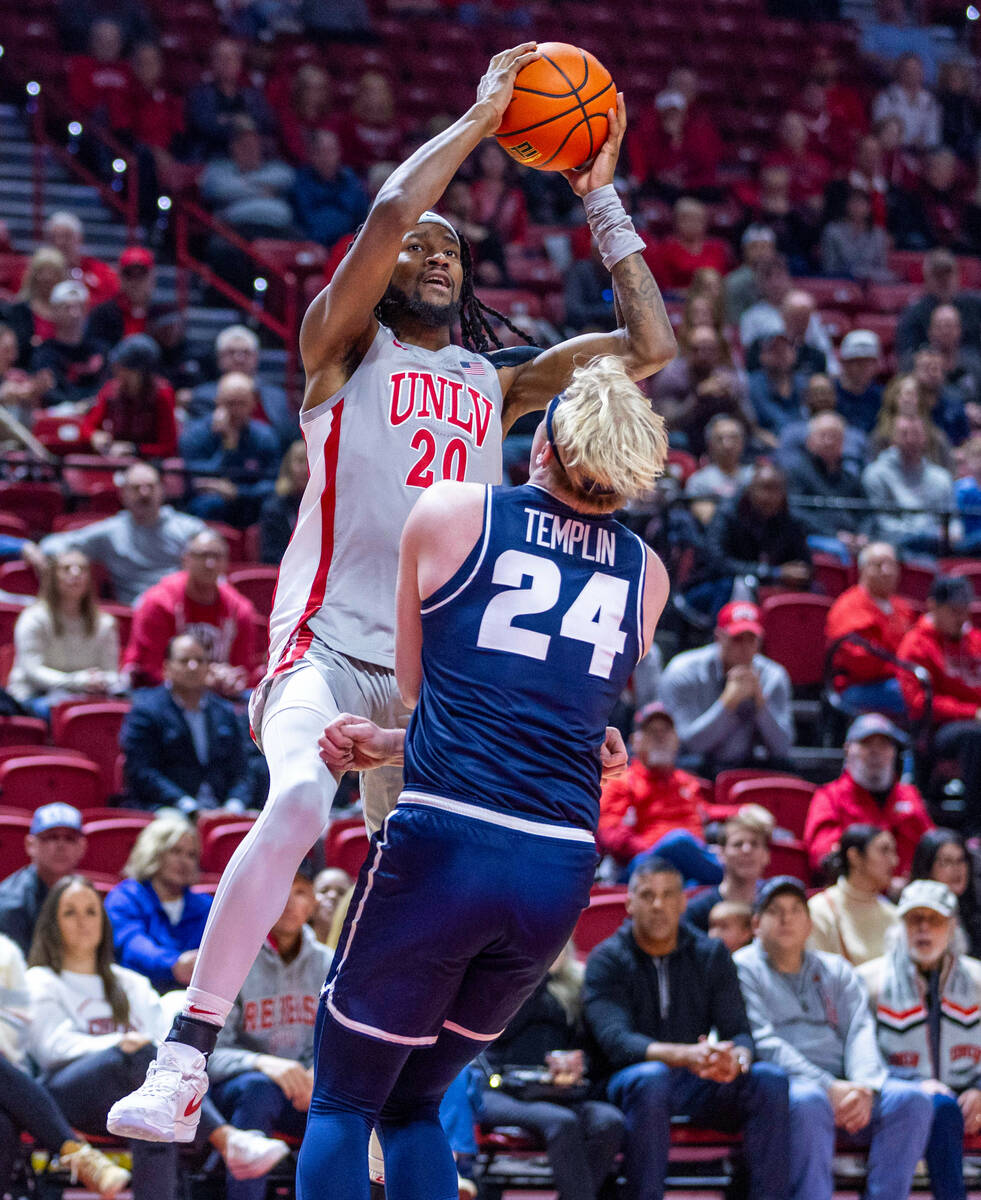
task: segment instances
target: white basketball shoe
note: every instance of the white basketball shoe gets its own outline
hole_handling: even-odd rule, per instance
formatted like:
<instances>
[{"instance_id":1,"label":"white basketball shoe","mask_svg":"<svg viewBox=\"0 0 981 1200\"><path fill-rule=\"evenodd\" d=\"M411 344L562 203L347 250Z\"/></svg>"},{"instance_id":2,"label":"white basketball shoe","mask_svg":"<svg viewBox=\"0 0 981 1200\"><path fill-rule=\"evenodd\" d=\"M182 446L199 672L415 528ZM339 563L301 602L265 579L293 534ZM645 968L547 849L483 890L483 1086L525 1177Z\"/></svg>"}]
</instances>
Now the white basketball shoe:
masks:
<instances>
[{"instance_id":1,"label":"white basketball shoe","mask_svg":"<svg viewBox=\"0 0 981 1200\"><path fill-rule=\"evenodd\" d=\"M200 1107L209 1085L204 1055L192 1047L176 1042L164 1042L158 1049L155 1061L150 1063L145 1081L137 1090L116 1102L109 1111L107 1126L109 1132L117 1136L155 1142L190 1143L194 1138L200 1117Z\"/></svg>"}]
</instances>

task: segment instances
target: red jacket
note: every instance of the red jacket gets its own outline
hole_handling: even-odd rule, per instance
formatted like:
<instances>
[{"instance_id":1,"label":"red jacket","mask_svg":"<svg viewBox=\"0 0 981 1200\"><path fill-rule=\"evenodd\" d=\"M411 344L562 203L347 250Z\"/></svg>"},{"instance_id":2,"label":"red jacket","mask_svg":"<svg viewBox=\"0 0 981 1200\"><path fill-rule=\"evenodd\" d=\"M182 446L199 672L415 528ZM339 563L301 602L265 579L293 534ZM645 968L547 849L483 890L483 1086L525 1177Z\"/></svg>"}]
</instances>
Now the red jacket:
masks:
<instances>
[{"instance_id":1,"label":"red jacket","mask_svg":"<svg viewBox=\"0 0 981 1200\"><path fill-rule=\"evenodd\" d=\"M657 245L652 252L643 254L661 289L680 289L688 287L696 270L705 267L713 268L724 275L730 267L730 253L725 243L715 238L705 238L698 253L693 253L674 236L669 236Z\"/></svg>"},{"instance_id":2,"label":"red jacket","mask_svg":"<svg viewBox=\"0 0 981 1200\"><path fill-rule=\"evenodd\" d=\"M115 441L133 442L136 446L136 453L143 458L160 458L174 456L177 452L177 429L175 413L175 395L170 385L163 380L157 379L152 406L138 407L135 402L128 402L121 397L118 380L110 380L100 389L93 406L82 421L80 437L87 442L98 429L108 431Z\"/></svg>"},{"instance_id":3,"label":"red jacket","mask_svg":"<svg viewBox=\"0 0 981 1200\"><path fill-rule=\"evenodd\" d=\"M945 638L935 628L930 614L925 614L905 636L899 647L899 656L927 668L933 687L932 715L935 725L960 720L974 720L981 703L981 631L970 626L959 639ZM915 719L921 717L924 705L923 689L913 675L903 672L900 681L907 707Z\"/></svg>"},{"instance_id":4,"label":"red jacket","mask_svg":"<svg viewBox=\"0 0 981 1200\"><path fill-rule=\"evenodd\" d=\"M662 123L654 112L643 115L627 136L631 172L640 183L656 183L673 185L682 191L716 186L718 166L724 154L723 145L710 119L706 115L688 112L680 140L676 142L665 133Z\"/></svg>"},{"instance_id":5,"label":"red jacket","mask_svg":"<svg viewBox=\"0 0 981 1200\"><path fill-rule=\"evenodd\" d=\"M922 834L933 826L918 790L913 785L897 782L881 807L871 793L857 784L846 769L839 778L819 788L814 794L808 812L804 836L812 864L816 869L827 854L833 850L849 824L864 823L880 826L894 833L899 859L898 871L907 875L911 868L913 852Z\"/></svg>"},{"instance_id":6,"label":"red jacket","mask_svg":"<svg viewBox=\"0 0 981 1200\"><path fill-rule=\"evenodd\" d=\"M828 613L826 621L826 638L829 644L848 633L855 633L896 655L903 637L915 620L914 612L908 601L898 596L891 597L891 613L884 612L863 586L855 585L838 596ZM840 690L853 684L873 683L896 675L891 665L857 645L845 644L835 654L835 686Z\"/></svg>"},{"instance_id":7,"label":"red jacket","mask_svg":"<svg viewBox=\"0 0 981 1200\"><path fill-rule=\"evenodd\" d=\"M704 840L698 800L700 785L696 778L681 770L661 771L648 769L639 758L633 758L625 774L605 785L601 794L597 841L602 851L611 854L618 862L625 863L650 848L666 834L674 830L686 830L699 840ZM627 824L624 819L631 808L634 814L633 824Z\"/></svg>"},{"instance_id":8,"label":"red jacket","mask_svg":"<svg viewBox=\"0 0 981 1200\"><path fill-rule=\"evenodd\" d=\"M68 89L73 108L78 116L84 118L94 114L102 118L112 130L129 130L133 105L134 77L126 62L102 62L87 55L76 55L68 59Z\"/></svg>"},{"instance_id":9,"label":"red jacket","mask_svg":"<svg viewBox=\"0 0 981 1200\"><path fill-rule=\"evenodd\" d=\"M146 591L136 607L129 641L123 656L123 666L132 670L139 685L159 684L162 680L166 649L169 640L178 634L191 633L200 638L208 650L212 661L243 668L250 673L256 665L254 644L256 611L248 600L227 583L218 583L218 600L212 605L197 604L186 596L187 572L178 572L166 577Z\"/></svg>"}]
</instances>

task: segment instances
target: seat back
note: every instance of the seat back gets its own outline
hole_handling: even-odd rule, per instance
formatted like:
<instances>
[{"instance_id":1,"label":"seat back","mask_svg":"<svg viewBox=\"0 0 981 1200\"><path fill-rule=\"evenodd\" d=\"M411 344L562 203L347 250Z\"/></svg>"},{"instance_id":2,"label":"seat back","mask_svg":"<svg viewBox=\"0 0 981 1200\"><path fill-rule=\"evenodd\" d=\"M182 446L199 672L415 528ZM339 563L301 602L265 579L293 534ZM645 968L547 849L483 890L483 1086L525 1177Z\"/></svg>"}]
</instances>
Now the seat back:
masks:
<instances>
[{"instance_id":1,"label":"seat back","mask_svg":"<svg viewBox=\"0 0 981 1200\"><path fill-rule=\"evenodd\" d=\"M83 825L83 831L88 841L86 852L81 865L83 871L93 870L116 875L120 874L140 833L153 819L151 812L87 821Z\"/></svg>"},{"instance_id":2,"label":"seat back","mask_svg":"<svg viewBox=\"0 0 981 1200\"><path fill-rule=\"evenodd\" d=\"M0 591L27 596L36 596L39 588L39 580L34 568L25 562L10 561L0 564Z\"/></svg>"},{"instance_id":3,"label":"seat back","mask_svg":"<svg viewBox=\"0 0 981 1200\"><path fill-rule=\"evenodd\" d=\"M733 804L739 805L751 803L759 804L772 814L778 827L789 832L797 838L803 837L808 809L816 787L813 783L798 778L777 776L772 778L744 780L735 784L730 793Z\"/></svg>"},{"instance_id":4,"label":"seat back","mask_svg":"<svg viewBox=\"0 0 981 1200\"><path fill-rule=\"evenodd\" d=\"M278 567L257 565L255 566L239 567L229 571L227 579L230 584L250 601L261 616L268 617L272 609L272 603L279 571Z\"/></svg>"},{"instance_id":5,"label":"seat back","mask_svg":"<svg viewBox=\"0 0 981 1200\"><path fill-rule=\"evenodd\" d=\"M44 755L25 758L9 758L0 765L0 802L5 806L31 811L53 802L64 802L82 810L102 805L105 795L100 768L94 762L81 758Z\"/></svg>"},{"instance_id":6,"label":"seat back","mask_svg":"<svg viewBox=\"0 0 981 1200\"><path fill-rule=\"evenodd\" d=\"M626 918L626 890L619 892L605 893L592 895L588 906L580 916L573 934L573 941L579 955L584 958L597 945L613 934L620 926Z\"/></svg>"},{"instance_id":7,"label":"seat back","mask_svg":"<svg viewBox=\"0 0 981 1200\"><path fill-rule=\"evenodd\" d=\"M122 723L131 706L127 701L109 701L81 704L56 709L52 715L52 734L55 744L66 748L79 750L98 765L101 772L105 794L111 796L114 785L116 759L120 752L119 737Z\"/></svg>"},{"instance_id":8,"label":"seat back","mask_svg":"<svg viewBox=\"0 0 981 1200\"><path fill-rule=\"evenodd\" d=\"M0 813L0 879L4 878L29 863L24 840L29 831L31 818L29 813Z\"/></svg>"},{"instance_id":9,"label":"seat back","mask_svg":"<svg viewBox=\"0 0 981 1200\"><path fill-rule=\"evenodd\" d=\"M764 878L771 878L781 875L789 875L801 880L805 885L809 884L812 875L809 857L806 845L798 839L784 840L775 838L770 845L770 862L764 873Z\"/></svg>"},{"instance_id":10,"label":"seat back","mask_svg":"<svg viewBox=\"0 0 981 1200\"><path fill-rule=\"evenodd\" d=\"M35 745L42 746L46 740L48 735L47 723L43 719L25 716L12 716L8 717L0 717L0 747L15 745L22 746Z\"/></svg>"},{"instance_id":11,"label":"seat back","mask_svg":"<svg viewBox=\"0 0 981 1200\"><path fill-rule=\"evenodd\" d=\"M254 819L242 819L236 822L231 822L213 827L209 832L202 848L201 867L202 871L218 874L223 872L235 850L253 826Z\"/></svg>"},{"instance_id":12,"label":"seat back","mask_svg":"<svg viewBox=\"0 0 981 1200\"><path fill-rule=\"evenodd\" d=\"M353 879L357 878L368 852L369 839L362 822L359 821L358 826L343 830L338 834L332 849L331 859L328 859L328 865L341 868Z\"/></svg>"},{"instance_id":13,"label":"seat back","mask_svg":"<svg viewBox=\"0 0 981 1200\"><path fill-rule=\"evenodd\" d=\"M764 630L763 650L767 656L785 667L794 687L819 687L824 678L826 639L825 628L827 614L832 602L830 597L811 594L783 594L766 598L761 607L761 620Z\"/></svg>"}]
</instances>

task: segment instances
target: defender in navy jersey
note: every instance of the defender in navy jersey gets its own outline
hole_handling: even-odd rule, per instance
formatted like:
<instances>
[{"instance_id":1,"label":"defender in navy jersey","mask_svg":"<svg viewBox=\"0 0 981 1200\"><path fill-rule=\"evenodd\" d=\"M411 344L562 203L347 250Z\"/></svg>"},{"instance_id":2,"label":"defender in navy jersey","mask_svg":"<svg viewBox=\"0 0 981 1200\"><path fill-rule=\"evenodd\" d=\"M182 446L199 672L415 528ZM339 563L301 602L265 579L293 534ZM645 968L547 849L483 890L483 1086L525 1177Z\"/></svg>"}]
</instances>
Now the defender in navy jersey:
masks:
<instances>
[{"instance_id":1,"label":"defender in navy jersey","mask_svg":"<svg viewBox=\"0 0 981 1200\"><path fill-rule=\"evenodd\" d=\"M437 1116L447 1085L482 1046L495 1039L545 975L587 904L597 858L593 834L597 824L603 739L608 715L637 662L648 648L669 587L663 565L643 543L609 515L630 498L649 493L667 455L663 423L614 357L604 357L576 370L569 388L551 402L533 447L531 483L513 490L462 483L438 483L418 501L402 534L397 601L396 674L404 701L415 707L408 731L381 728L365 718L344 713L326 728L322 744L325 760L334 772L404 761L405 784L397 806L374 839L356 887L318 1015L315 1086L298 1171L299 1200L366 1200L369 1186L362 1168L372 1127L378 1125L385 1156L387 1189L399 1200L449 1200L457 1194L456 1168Z\"/></svg>"}]
</instances>

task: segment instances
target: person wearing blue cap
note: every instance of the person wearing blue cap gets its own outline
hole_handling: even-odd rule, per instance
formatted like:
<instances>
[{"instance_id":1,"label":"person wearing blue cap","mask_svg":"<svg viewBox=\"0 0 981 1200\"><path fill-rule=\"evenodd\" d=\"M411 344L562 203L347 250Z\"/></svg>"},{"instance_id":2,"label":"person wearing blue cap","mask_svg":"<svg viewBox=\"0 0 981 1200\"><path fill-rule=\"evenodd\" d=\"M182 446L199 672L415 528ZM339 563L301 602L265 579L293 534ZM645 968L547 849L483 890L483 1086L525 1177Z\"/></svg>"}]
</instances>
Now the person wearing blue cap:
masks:
<instances>
[{"instance_id":1,"label":"person wearing blue cap","mask_svg":"<svg viewBox=\"0 0 981 1200\"><path fill-rule=\"evenodd\" d=\"M11 938L26 956L29 951L37 918L49 890L58 879L75 872L85 853L87 843L82 828L82 813L66 803L52 803L38 808L34 813L25 845L30 864L13 873L0 883L0 932Z\"/></svg>"},{"instance_id":2,"label":"person wearing blue cap","mask_svg":"<svg viewBox=\"0 0 981 1200\"><path fill-rule=\"evenodd\" d=\"M899 751L908 743L906 737L884 714L868 713L857 718L848 729L845 740L845 766L839 778L819 788L814 794L808 812L804 835L813 869L822 869L828 856L837 849L844 831L853 824L868 824L889 830L895 837L899 877L908 878L913 854L921 835L933 826L920 794L915 785L899 781Z\"/></svg>"}]
</instances>

